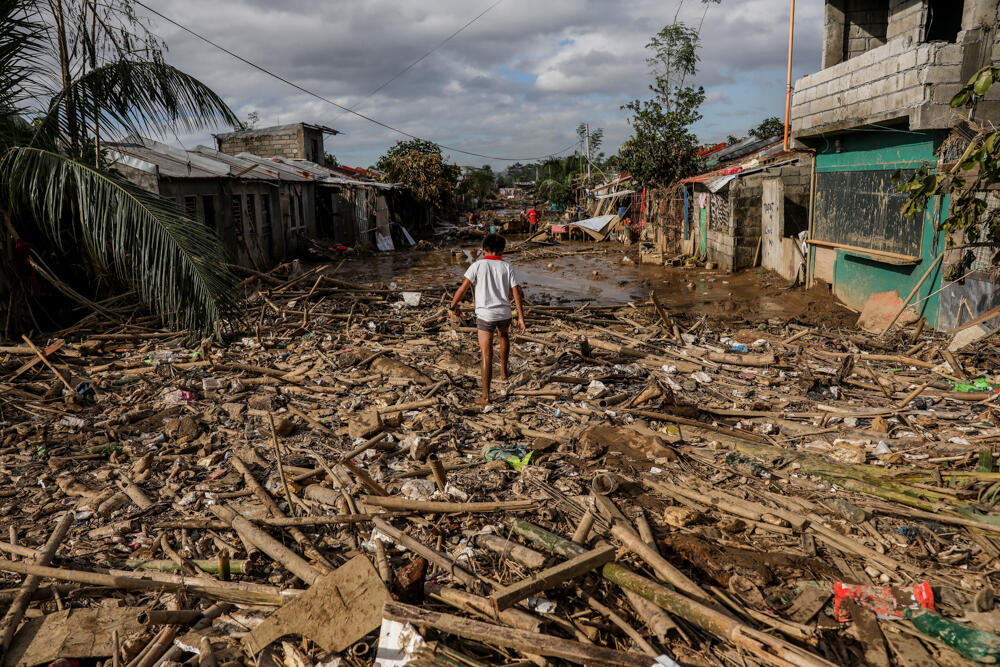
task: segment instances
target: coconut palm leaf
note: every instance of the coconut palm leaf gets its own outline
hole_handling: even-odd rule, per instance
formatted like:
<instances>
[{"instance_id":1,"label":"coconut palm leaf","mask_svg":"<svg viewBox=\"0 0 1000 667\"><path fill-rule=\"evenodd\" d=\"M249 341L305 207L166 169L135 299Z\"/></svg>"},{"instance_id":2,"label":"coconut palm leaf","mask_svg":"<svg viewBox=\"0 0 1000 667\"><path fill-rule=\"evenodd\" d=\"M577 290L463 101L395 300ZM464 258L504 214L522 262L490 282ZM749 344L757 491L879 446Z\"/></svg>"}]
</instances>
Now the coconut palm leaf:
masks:
<instances>
[{"instance_id":1,"label":"coconut palm leaf","mask_svg":"<svg viewBox=\"0 0 1000 667\"><path fill-rule=\"evenodd\" d=\"M39 53L43 43L44 26L38 22L31 0L0 0L0 142L10 141L24 129L25 125L18 117L21 107L30 97L30 78L38 71L32 64L33 60Z\"/></svg>"},{"instance_id":2,"label":"coconut palm leaf","mask_svg":"<svg viewBox=\"0 0 1000 667\"><path fill-rule=\"evenodd\" d=\"M64 135L71 130L67 123L67 110L71 101L78 118L86 118L91 123L97 118L103 136L122 138L129 136L165 136L177 130L193 131L221 125L236 126L239 120L219 96L199 80L163 62L116 61L93 69L74 81L51 100L46 120L57 120Z\"/></svg>"},{"instance_id":3,"label":"coconut palm leaf","mask_svg":"<svg viewBox=\"0 0 1000 667\"><path fill-rule=\"evenodd\" d=\"M237 313L234 297L236 280L224 260L226 253L217 236L203 224L190 218L173 202L141 189L119 177L73 160L59 153L28 147L18 147L9 151L0 163L0 175L8 182L10 202L29 211L54 246L62 251L70 250L70 244L81 244L76 253L89 255L123 282L131 286L146 305L172 325L205 331L232 318Z\"/></svg>"}]
</instances>

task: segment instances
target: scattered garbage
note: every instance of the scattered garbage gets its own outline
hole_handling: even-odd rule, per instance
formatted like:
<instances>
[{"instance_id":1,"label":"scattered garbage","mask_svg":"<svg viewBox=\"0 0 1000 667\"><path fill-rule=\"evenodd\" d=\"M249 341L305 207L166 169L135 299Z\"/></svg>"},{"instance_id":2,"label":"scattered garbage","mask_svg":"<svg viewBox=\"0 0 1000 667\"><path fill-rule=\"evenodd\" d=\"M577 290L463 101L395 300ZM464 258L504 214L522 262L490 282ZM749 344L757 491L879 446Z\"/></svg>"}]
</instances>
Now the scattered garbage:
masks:
<instances>
[{"instance_id":1,"label":"scattered garbage","mask_svg":"<svg viewBox=\"0 0 1000 667\"><path fill-rule=\"evenodd\" d=\"M246 311L253 326L227 342L161 330L149 317L123 324L86 320L29 366L41 345L3 347L0 363L0 513L10 642L8 664L73 664L70 660L139 665L450 665L570 663L603 665L780 664L926 664L1000 660L993 595L1000 585L1000 482L995 464L1000 433L996 340L987 336L946 355L946 335L897 329L881 339L859 331L812 328L780 318L754 326L664 310L662 304L528 304L529 332L513 337L509 375L487 408L473 404L481 379L474 327L449 323L445 294L454 285L360 284L320 266L248 275Z\"/></svg>"}]
</instances>

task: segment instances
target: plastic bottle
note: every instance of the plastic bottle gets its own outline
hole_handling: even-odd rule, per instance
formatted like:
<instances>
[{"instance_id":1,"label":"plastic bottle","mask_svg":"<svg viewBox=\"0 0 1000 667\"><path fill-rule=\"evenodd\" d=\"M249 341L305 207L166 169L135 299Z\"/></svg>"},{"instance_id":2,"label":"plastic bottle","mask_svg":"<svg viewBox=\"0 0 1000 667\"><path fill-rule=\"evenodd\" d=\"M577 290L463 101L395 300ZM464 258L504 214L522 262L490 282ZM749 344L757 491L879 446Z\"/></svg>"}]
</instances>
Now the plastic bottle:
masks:
<instances>
[{"instance_id":1,"label":"plastic bottle","mask_svg":"<svg viewBox=\"0 0 1000 667\"><path fill-rule=\"evenodd\" d=\"M948 645L967 659L982 663L993 664L1000 662L1000 636L995 634L966 626L926 609L906 609L904 615L921 632Z\"/></svg>"}]
</instances>

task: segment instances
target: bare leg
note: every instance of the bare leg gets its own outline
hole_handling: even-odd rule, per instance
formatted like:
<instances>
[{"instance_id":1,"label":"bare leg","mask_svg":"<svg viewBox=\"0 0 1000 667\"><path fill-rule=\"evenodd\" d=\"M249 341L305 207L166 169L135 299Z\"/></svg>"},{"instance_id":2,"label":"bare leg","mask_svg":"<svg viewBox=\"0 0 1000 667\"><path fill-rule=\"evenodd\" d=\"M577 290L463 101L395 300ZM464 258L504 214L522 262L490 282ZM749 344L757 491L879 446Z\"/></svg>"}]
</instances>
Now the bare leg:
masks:
<instances>
[{"instance_id":1,"label":"bare leg","mask_svg":"<svg viewBox=\"0 0 1000 667\"><path fill-rule=\"evenodd\" d=\"M478 330L478 336L481 352L482 389L482 395L480 399L477 403L486 404L489 402L490 394L490 386L492 378L492 350L493 336L492 332Z\"/></svg>"},{"instance_id":2,"label":"bare leg","mask_svg":"<svg viewBox=\"0 0 1000 667\"><path fill-rule=\"evenodd\" d=\"M507 380L509 375L508 368L509 344L510 344L509 329L505 327L503 328L498 328L497 333L499 340L500 368L500 376L502 380Z\"/></svg>"}]
</instances>

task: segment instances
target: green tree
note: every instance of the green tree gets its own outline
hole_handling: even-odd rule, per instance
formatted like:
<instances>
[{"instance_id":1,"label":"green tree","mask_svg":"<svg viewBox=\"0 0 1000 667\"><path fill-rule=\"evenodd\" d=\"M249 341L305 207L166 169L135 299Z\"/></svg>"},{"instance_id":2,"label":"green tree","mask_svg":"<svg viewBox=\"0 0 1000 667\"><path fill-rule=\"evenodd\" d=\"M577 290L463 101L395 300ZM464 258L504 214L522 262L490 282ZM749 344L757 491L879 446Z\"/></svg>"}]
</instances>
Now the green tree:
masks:
<instances>
[{"instance_id":1,"label":"green tree","mask_svg":"<svg viewBox=\"0 0 1000 667\"><path fill-rule=\"evenodd\" d=\"M784 123L779 117L767 117L759 125L749 130L749 134L759 139L766 139L783 134L784 128Z\"/></svg>"},{"instance_id":2,"label":"green tree","mask_svg":"<svg viewBox=\"0 0 1000 667\"><path fill-rule=\"evenodd\" d=\"M439 146L435 143L419 139L398 142L385 153L376 163L375 168L383 174L384 182L400 183L407 186L417 201L428 205L438 210L448 209L453 205L455 189L462 171L459 166L445 162Z\"/></svg>"},{"instance_id":3,"label":"green tree","mask_svg":"<svg viewBox=\"0 0 1000 667\"><path fill-rule=\"evenodd\" d=\"M633 131L632 136L620 147L617 159L618 166L630 174L637 186L667 185L696 171L700 164L697 138L691 131L691 126L701 118L700 108L705 99L704 88L687 85L687 78L696 74L699 60L700 28L691 28L675 17L674 22L666 26L650 39L646 46L653 53L646 59L654 76L654 83L649 87L653 94L652 99L632 101L621 107L630 112L629 122ZM705 5L714 4L719 0L701 0Z\"/></svg>"},{"instance_id":4,"label":"green tree","mask_svg":"<svg viewBox=\"0 0 1000 667\"><path fill-rule=\"evenodd\" d=\"M324 156L324 165L327 167L337 167L339 164L334 154L325 151Z\"/></svg>"},{"instance_id":5,"label":"green tree","mask_svg":"<svg viewBox=\"0 0 1000 667\"><path fill-rule=\"evenodd\" d=\"M909 180L903 180L901 172L897 172L893 178L901 190L909 193L909 198L902 210L909 219L924 213L932 196L949 196L948 215L940 222L939 231L946 232L946 247L955 248L956 239L965 249L958 261L950 266L944 277L948 280L958 280L966 275L975 260L973 247L992 247L996 249L990 261L995 266L1000 265L1000 210L989 208L984 194L990 187L1000 182L1000 130L990 124L980 128L961 156L947 172L936 173L926 164L917 169ZM951 107L975 109L977 103L1000 78L1000 65L995 64L980 69L951 100Z\"/></svg>"},{"instance_id":6,"label":"green tree","mask_svg":"<svg viewBox=\"0 0 1000 667\"><path fill-rule=\"evenodd\" d=\"M496 191L496 175L489 165L485 165L480 168L466 168L466 171L458 187L458 193L466 195L470 195L481 200L486 198Z\"/></svg>"},{"instance_id":7,"label":"green tree","mask_svg":"<svg viewBox=\"0 0 1000 667\"><path fill-rule=\"evenodd\" d=\"M603 128L596 128L589 132L589 147L592 160L598 155L600 147L603 141L603 136L604 132ZM586 155L587 127L586 123L580 123L577 128L576 133L581 144L580 152Z\"/></svg>"},{"instance_id":8,"label":"green tree","mask_svg":"<svg viewBox=\"0 0 1000 667\"><path fill-rule=\"evenodd\" d=\"M119 286L130 290L148 307L171 325L206 330L235 314L234 277L224 259L226 251L212 230L190 217L176 204L132 185L114 171L101 148L102 142L135 135L172 136L175 131L201 130L221 124L234 126L238 121L222 100L201 82L163 62L161 42L137 19L131 0L97 4L91 0L0 0L0 247L0 336L60 323L60 314L47 310L35 292L39 288L94 308L95 301Z\"/></svg>"}]
</instances>

